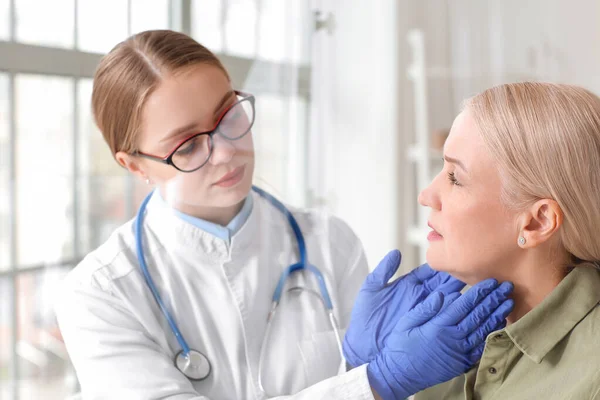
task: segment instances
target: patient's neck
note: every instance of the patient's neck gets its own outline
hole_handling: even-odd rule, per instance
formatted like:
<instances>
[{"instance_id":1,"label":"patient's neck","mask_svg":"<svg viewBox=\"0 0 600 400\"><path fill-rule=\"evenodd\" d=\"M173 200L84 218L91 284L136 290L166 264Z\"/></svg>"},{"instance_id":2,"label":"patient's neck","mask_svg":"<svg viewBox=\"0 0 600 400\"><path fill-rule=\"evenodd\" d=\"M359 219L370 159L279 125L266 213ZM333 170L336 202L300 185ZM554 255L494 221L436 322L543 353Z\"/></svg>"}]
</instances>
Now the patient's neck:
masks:
<instances>
[{"instance_id":1,"label":"patient's neck","mask_svg":"<svg viewBox=\"0 0 600 400\"><path fill-rule=\"evenodd\" d=\"M507 320L508 324L514 323L542 302L558 285L567 274L564 260L542 260L538 257L534 256L524 260L522 264L512 270L512 275L505 278L512 281L515 286L512 297L515 302L515 307L512 313L508 316Z\"/></svg>"}]
</instances>

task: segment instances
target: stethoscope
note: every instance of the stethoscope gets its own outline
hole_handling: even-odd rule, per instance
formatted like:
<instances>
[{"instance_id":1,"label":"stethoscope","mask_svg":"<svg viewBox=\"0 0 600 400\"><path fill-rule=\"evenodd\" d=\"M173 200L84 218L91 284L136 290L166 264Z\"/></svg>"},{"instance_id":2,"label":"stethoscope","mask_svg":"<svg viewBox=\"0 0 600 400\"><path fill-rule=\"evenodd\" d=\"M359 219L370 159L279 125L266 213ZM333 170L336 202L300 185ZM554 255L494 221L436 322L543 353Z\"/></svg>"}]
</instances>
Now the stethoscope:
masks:
<instances>
[{"instance_id":1,"label":"stethoscope","mask_svg":"<svg viewBox=\"0 0 600 400\"><path fill-rule=\"evenodd\" d=\"M268 193L254 185L252 189L259 195L267 200L287 218L295 236L297 243L300 260L298 263L291 265L283 271L273 294L271 309L267 317L267 326L260 353L258 378L259 388L265 392L262 382L262 366L265 355L265 344L270 336L271 322L276 313L286 281L293 272L307 270L314 274L319 286L320 294L308 289L297 287L290 288L286 291L307 290L311 293L317 295L324 305L337 340L338 348L343 361L343 354L338 324L333 312L333 305L323 276L319 269L312 265L308 264L306 247L303 235L295 218L285 205ZM142 243L143 219L147 204L154 193L149 193L143 201L138 211L135 223L135 234L137 258L146 282L180 346L181 350L174 358L175 365L188 379L197 381L206 379L211 374L211 364L207 356L199 351L190 348L183 336L170 312L166 307L151 277L144 257Z\"/></svg>"}]
</instances>

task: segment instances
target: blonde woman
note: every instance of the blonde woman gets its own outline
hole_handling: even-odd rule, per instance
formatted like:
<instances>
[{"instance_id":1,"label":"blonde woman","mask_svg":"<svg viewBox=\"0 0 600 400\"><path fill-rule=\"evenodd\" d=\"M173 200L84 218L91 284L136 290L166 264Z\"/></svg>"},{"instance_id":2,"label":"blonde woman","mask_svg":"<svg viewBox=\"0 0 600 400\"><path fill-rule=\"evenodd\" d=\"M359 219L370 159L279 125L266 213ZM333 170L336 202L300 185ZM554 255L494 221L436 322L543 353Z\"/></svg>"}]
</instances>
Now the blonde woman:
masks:
<instances>
[{"instance_id":1,"label":"blonde woman","mask_svg":"<svg viewBox=\"0 0 600 400\"><path fill-rule=\"evenodd\" d=\"M429 221L432 230L427 258L431 266L471 284L490 277L514 282L515 310L509 315L507 327L489 336L480 364L465 375L417 394L416 400L503 399L600 399L600 251L600 99L585 89L573 86L542 83L517 83L492 88L470 99L455 121L444 149L444 169L420 195L419 203L432 209Z\"/></svg>"}]
</instances>

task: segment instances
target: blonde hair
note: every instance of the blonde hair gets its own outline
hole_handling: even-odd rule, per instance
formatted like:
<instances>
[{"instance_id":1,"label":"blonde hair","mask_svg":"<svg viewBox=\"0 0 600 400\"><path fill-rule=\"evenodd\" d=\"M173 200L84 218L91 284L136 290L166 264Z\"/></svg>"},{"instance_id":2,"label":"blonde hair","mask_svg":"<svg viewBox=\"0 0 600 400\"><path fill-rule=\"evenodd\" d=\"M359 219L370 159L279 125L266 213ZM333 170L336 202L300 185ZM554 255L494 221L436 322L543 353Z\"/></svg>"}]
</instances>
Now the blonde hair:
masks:
<instances>
[{"instance_id":1,"label":"blonde hair","mask_svg":"<svg viewBox=\"0 0 600 400\"><path fill-rule=\"evenodd\" d=\"M527 206L540 199L548 198L556 201L564 214L563 225L560 231L560 241L571 257L574 266L585 261L596 263L600 260L600 242L597 238L600 218L600 98L586 89L569 85L527 82L503 85L489 89L467 101L465 105L474 119L486 146L498 164L503 184L503 201L510 207L517 209Z\"/></svg>"},{"instance_id":2,"label":"blonde hair","mask_svg":"<svg viewBox=\"0 0 600 400\"><path fill-rule=\"evenodd\" d=\"M217 57L209 50L187 35L169 30L154 30L139 33L118 44L102 59L95 73L92 96L92 111L96 122L114 156L119 151L133 153L136 149L136 143L141 121L142 110L146 100L164 77L178 72L198 64L208 64L218 67L229 78L227 72Z\"/></svg>"}]
</instances>

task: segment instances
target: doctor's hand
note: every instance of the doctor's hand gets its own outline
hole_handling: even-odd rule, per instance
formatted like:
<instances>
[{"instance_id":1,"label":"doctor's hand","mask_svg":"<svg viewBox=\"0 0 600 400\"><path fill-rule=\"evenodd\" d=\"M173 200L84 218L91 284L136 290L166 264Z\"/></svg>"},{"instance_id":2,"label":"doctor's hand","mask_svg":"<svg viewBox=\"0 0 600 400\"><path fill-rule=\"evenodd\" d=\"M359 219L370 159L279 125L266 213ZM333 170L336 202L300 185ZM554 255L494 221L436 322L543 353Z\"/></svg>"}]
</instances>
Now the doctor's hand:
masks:
<instances>
[{"instance_id":1,"label":"doctor's hand","mask_svg":"<svg viewBox=\"0 0 600 400\"><path fill-rule=\"evenodd\" d=\"M382 350L366 368L371 387L385 400L392 399L402 399L434 385L450 380L472 368L479 360L483 352L487 335L506 326L505 319L515 306L513 300L507 299L513 289L513 284L506 282L499 285L495 280L491 279L479 283L471 288L465 295L453 294L446 296L438 292L433 293L422 303L418 305L401 318L388 337Z\"/></svg>"},{"instance_id":2,"label":"doctor's hand","mask_svg":"<svg viewBox=\"0 0 600 400\"><path fill-rule=\"evenodd\" d=\"M368 275L359 292L351 316L351 320L343 342L343 349L346 360L350 366L355 367L370 362L383 347L383 344L399 320L403 316L417 304L421 303L434 291L440 292L445 295L457 293L464 288L465 284L445 273L437 272L433 270L426 264L388 284L388 282L396 272L401 262L401 253L397 250L393 250L386 255L373 272Z\"/></svg>"}]
</instances>

